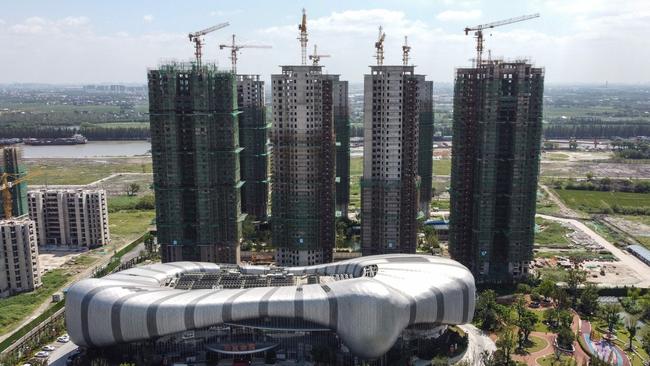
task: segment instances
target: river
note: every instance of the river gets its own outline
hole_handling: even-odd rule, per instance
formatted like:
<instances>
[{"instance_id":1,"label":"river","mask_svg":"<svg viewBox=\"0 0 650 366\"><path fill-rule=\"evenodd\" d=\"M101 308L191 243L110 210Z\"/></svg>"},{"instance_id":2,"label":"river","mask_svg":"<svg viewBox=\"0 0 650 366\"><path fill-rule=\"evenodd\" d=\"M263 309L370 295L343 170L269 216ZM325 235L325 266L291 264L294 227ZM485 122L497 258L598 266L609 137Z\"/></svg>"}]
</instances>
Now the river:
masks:
<instances>
[{"instance_id":1,"label":"river","mask_svg":"<svg viewBox=\"0 0 650 366\"><path fill-rule=\"evenodd\" d=\"M133 156L146 154L151 148L151 143L147 141L89 141L88 143L76 145L47 145L43 146L27 145L21 144L24 158L78 158L101 157Z\"/></svg>"}]
</instances>

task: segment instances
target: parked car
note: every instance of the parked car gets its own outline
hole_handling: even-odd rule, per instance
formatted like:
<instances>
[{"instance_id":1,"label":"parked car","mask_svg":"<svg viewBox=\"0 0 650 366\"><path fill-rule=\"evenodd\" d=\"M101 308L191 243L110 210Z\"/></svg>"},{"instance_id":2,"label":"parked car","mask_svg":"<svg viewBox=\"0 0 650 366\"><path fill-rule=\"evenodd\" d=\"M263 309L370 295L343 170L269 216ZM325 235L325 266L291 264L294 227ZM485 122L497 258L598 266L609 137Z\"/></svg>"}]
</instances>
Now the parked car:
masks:
<instances>
[{"instance_id":1,"label":"parked car","mask_svg":"<svg viewBox=\"0 0 650 366\"><path fill-rule=\"evenodd\" d=\"M46 351L40 351L36 353L35 357L40 358L45 358L49 357L50 353Z\"/></svg>"},{"instance_id":2,"label":"parked car","mask_svg":"<svg viewBox=\"0 0 650 366\"><path fill-rule=\"evenodd\" d=\"M42 348L43 351L48 351L50 352L55 350L55 347L54 347L50 345L47 345Z\"/></svg>"},{"instance_id":3,"label":"parked car","mask_svg":"<svg viewBox=\"0 0 650 366\"><path fill-rule=\"evenodd\" d=\"M57 338L57 341L62 343L66 343L70 340L68 335L67 334L62 336L61 336Z\"/></svg>"}]
</instances>

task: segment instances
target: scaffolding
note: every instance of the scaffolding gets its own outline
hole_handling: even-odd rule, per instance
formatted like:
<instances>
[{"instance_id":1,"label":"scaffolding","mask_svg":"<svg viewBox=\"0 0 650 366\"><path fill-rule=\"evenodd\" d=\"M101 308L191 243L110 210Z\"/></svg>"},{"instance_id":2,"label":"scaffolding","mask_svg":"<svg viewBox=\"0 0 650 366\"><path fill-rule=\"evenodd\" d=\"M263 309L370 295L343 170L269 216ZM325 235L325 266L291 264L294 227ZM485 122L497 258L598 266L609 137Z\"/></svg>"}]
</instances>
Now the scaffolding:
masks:
<instances>
[{"instance_id":1,"label":"scaffolding","mask_svg":"<svg viewBox=\"0 0 650 366\"><path fill-rule=\"evenodd\" d=\"M214 64L207 64L199 66L195 63L169 63L148 72L154 184L156 199L156 218L158 237L164 262L187 260L223 263L237 263L239 259L239 246L243 217L240 205L240 155L236 83L235 76L228 72L219 72Z\"/></svg>"},{"instance_id":2,"label":"scaffolding","mask_svg":"<svg viewBox=\"0 0 650 366\"><path fill-rule=\"evenodd\" d=\"M432 197L433 153L434 120L433 103L433 81L425 81L424 75L418 75L419 84L418 89L419 130L418 155L418 174L420 178L419 203L419 211L425 217L429 217L430 205Z\"/></svg>"},{"instance_id":3,"label":"scaffolding","mask_svg":"<svg viewBox=\"0 0 650 366\"><path fill-rule=\"evenodd\" d=\"M239 142L243 150L240 157L241 171L241 178L245 183L242 188L241 193L242 211L258 220L266 221L268 214L269 181L267 177L269 158L267 142L270 125L266 120L266 112L264 100L264 82L260 80L259 75L237 75L237 86L238 106L241 113L239 117Z\"/></svg>"},{"instance_id":4,"label":"scaffolding","mask_svg":"<svg viewBox=\"0 0 650 366\"><path fill-rule=\"evenodd\" d=\"M534 221L542 125L543 70L522 62L487 61L478 68L458 69L456 78L454 98L454 116L452 152L450 236L450 254L471 269L478 282L508 282L527 273L528 264L533 255Z\"/></svg>"},{"instance_id":5,"label":"scaffolding","mask_svg":"<svg viewBox=\"0 0 650 366\"><path fill-rule=\"evenodd\" d=\"M350 189L350 126L348 102L348 82L339 80L339 75L325 75L326 78L332 82L332 105L334 125L334 131L336 139L336 212L341 217L348 217L348 212Z\"/></svg>"},{"instance_id":6,"label":"scaffolding","mask_svg":"<svg viewBox=\"0 0 650 366\"><path fill-rule=\"evenodd\" d=\"M0 167L0 173L8 173L7 180L10 183L27 175L27 171L22 161L22 150L18 147L2 147L2 159ZM12 200L12 212L14 217L19 217L28 214L27 187L27 183L23 180L16 184L12 184L12 188L10 188L10 192ZM0 219L5 219L4 210L0 210ZM3 201L2 195L0 195L0 207L2 207Z\"/></svg>"}]
</instances>

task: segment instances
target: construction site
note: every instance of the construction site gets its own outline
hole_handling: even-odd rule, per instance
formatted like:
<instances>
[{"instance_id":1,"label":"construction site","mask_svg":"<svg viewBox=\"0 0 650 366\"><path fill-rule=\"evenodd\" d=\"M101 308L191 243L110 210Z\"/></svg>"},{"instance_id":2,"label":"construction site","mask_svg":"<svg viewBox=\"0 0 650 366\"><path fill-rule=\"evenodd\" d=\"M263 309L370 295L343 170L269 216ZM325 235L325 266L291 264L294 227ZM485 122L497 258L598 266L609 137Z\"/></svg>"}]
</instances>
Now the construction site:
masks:
<instances>
[{"instance_id":1,"label":"construction site","mask_svg":"<svg viewBox=\"0 0 650 366\"><path fill-rule=\"evenodd\" d=\"M528 273L530 262L533 258L534 222L541 144L544 71L524 61L506 62L499 60L482 60L483 40L483 29L530 19L537 15L517 18L466 29L466 33L474 30L477 40L476 67L458 69L455 77L450 202L450 228L449 249L452 257L469 267L478 282L510 282Z\"/></svg>"},{"instance_id":2,"label":"construction site","mask_svg":"<svg viewBox=\"0 0 650 366\"><path fill-rule=\"evenodd\" d=\"M383 44L386 35L380 26L378 38L375 44L377 65L371 67L371 73L364 76L364 150L363 175L361 182L361 205L362 217L361 246L363 255L391 253L415 253L417 244L418 186L421 180L418 174L419 110L419 87L425 83L422 76L415 75L413 66L409 65L408 54L410 47L403 48L403 65L383 65L384 55Z\"/></svg>"},{"instance_id":3,"label":"construction site","mask_svg":"<svg viewBox=\"0 0 650 366\"><path fill-rule=\"evenodd\" d=\"M240 190L243 183L240 178L239 113L237 102L237 80L235 74L218 70L215 64L201 64L198 56L196 62L164 64L148 73L149 86L150 120L152 140L153 182L156 198L156 221L163 262L184 260L232 263L238 262L242 220Z\"/></svg>"}]
</instances>

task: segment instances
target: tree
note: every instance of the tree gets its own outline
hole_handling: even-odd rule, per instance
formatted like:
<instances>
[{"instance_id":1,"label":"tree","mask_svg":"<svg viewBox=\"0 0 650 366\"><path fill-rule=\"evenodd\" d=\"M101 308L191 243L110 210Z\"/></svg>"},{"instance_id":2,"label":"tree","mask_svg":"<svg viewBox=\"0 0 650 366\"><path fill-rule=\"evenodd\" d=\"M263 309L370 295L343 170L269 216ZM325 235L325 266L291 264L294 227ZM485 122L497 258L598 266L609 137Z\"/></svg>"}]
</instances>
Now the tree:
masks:
<instances>
[{"instance_id":1,"label":"tree","mask_svg":"<svg viewBox=\"0 0 650 366\"><path fill-rule=\"evenodd\" d=\"M577 300L577 291L578 287L586 281L586 272L577 268L570 268L567 274L568 276L567 281L568 287L571 293L572 297L572 306L575 307Z\"/></svg>"},{"instance_id":2,"label":"tree","mask_svg":"<svg viewBox=\"0 0 650 366\"><path fill-rule=\"evenodd\" d=\"M633 352L633 341L636 336L637 332L639 328L638 326L639 316L637 315L628 314L625 321L625 327L627 331L629 338L629 344L628 349Z\"/></svg>"},{"instance_id":3,"label":"tree","mask_svg":"<svg viewBox=\"0 0 650 366\"><path fill-rule=\"evenodd\" d=\"M642 347L646 353L650 354L650 330L648 326L646 326L645 329L641 342Z\"/></svg>"},{"instance_id":4,"label":"tree","mask_svg":"<svg viewBox=\"0 0 650 366\"><path fill-rule=\"evenodd\" d=\"M608 331L610 335L612 335L616 326L620 323L621 319L619 314L622 310L619 304L606 304L601 307L600 315L601 319L607 323Z\"/></svg>"},{"instance_id":5,"label":"tree","mask_svg":"<svg viewBox=\"0 0 650 366\"><path fill-rule=\"evenodd\" d=\"M511 356L516 346L515 336L512 327L506 326L499 336L496 342L497 352L499 360L499 365L509 365L513 363Z\"/></svg>"},{"instance_id":6,"label":"tree","mask_svg":"<svg viewBox=\"0 0 650 366\"><path fill-rule=\"evenodd\" d=\"M126 190L127 196L134 196L140 191L141 187L138 183L131 183L127 185Z\"/></svg>"},{"instance_id":7,"label":"tree","mask_svg":"<svg viewBox=\"0 0 650 366\"><path fill-rule=\"evenodd\" d=\"M587 172L586 175L586 177L588 181L592 181L594 177L594 174L591 172Z\"/></svg>"},{"instance_id":8,"label":"tree","mask_svg":"<svg viewBox=\"0 0 650 366\"><path fill-rule=\"evenodd\" d=\"M557 334L557 341L559 346L566 349L570 349L575 339L575 335L569 327L565 326L561 327Z\"/></svg>"},{"instance_id":9,"label":"tree","mask_svg":"<svg viewBox=\"0 0 650 366\"><path fill-rule=\"evenodd\" d=\"M479 296L476 306L476 318L480 323L480 328L484 330L492 331L499 328L508 310L496 302L496 293L492 290L484 290Z\"/></svg>"},{"instance_id":10,"label":"tree","mask_svg":"<svg viewBox=\"0 0 650 366\"><path fill-rule=\"evenodd\" d=\"M550 280L546 279L541 282L537 287L537 292L546 299L547 299L552 296L555 292L556 286L554 282Z\"/></svg>"},{"instance_id":11,"label":"tree","mask_svg":"<svg viewBox=\"0 0 650 366\"><path fill-rule=\"evenodd\" d=\"M516 289L516 293L525 294L529 294L533 291L532 290L531 286L525 283L518 283Z\"/></svg>"},{"instance_id":12,"label":"tree","mask_svg":"<svg viewBox=\"0 0 650 366\"><path fill-rule=\"evenodd\" d=\"M591 315L597 313L599 308L597 287L592 284L587 284L584 288L580 296L580 308L584 314Z\"/></svg>"},{"instance_id":13,"label":"tree","mask_svg":"<svg viewBox=\"0 0 650 366\"><path fill-rule=\"evenodd\" d=\"M347 235L348 227L347 223L344 220L340 219L336 221L336 242L335 244L337 248L342 248L346 247Z\"/></svg>"},{"instance_id":14,"label":"tree","mask_svg":"<svg viewBox=\"0 0 650 366\"><path fill-rule=\"evenodd\" d=\"M530 334L533 330L538 320L537 316L532 311L526 310L520 315L516 324L518 327L518 333L519 349L523 349L525 343L529 342L529 338Z\"/></svg>"},{"instance_id":15,"label":"tree","mask_svg":"<svg viewBox=\"0 0 650 366\"><path fill-rule=\"evenodd\" d=\"M439 248L439 243L437 235L435 230L432 226L426 225L424 225L423 229L424 233L424 237L425 245L426 249L430 251L431 249L435 248Z\"/></svg>"},{"instance_id":16,"label":"tree","mask_svg":"<svg viewBox=\"0 0 650 366\"><path fill-rule=\"evenodd\" d=\"M431 366L447 366L449 363L448 358L443 356L437 356L431 360Z\"/></svg>"}]
</instances>

